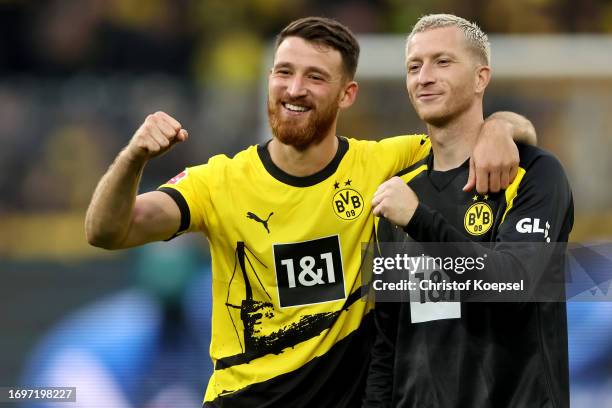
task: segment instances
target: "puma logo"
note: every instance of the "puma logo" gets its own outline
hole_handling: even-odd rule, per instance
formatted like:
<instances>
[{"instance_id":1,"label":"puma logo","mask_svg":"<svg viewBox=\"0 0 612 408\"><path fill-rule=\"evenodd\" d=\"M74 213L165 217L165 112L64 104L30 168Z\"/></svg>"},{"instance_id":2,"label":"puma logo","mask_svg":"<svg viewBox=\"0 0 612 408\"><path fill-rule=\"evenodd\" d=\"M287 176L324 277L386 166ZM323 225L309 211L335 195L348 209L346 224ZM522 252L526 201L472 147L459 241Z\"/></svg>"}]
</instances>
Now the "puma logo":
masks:
<instances>
[{"instance_id":1,"label":"puma logo","mask_svg":"<svg viewBox=\"0 0 612 408\"><path fill-rule=\"evenodd\" d=\"M251 212L247 212L247 218L251 219L262 224L268 233L269 235L270 231L268 227L268 222L270 218L273 214L271 211L266 220L263 220L260 218L255 214Z\"/></svg>"}]
</instances>

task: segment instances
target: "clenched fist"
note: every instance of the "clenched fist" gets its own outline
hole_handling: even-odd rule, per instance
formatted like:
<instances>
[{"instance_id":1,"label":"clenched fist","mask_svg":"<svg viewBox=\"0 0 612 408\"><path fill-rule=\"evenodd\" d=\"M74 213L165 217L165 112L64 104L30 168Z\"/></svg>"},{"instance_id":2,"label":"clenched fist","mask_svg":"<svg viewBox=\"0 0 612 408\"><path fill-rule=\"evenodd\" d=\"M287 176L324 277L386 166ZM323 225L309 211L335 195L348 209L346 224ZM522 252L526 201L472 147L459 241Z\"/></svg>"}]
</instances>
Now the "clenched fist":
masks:
<instances>
[{"instance_id":1,"label":"clenched fist","mask_svg":"<svg viewBox=\"0 0 612 408\"><path fill-rule=\"evenodd\" d=\"M188 137L187 131L183 129L180 123L169 115L163 112L159 111L153 114L148 115L143 123L135 133L125 150L131 159L146 161L162 154L169 150L176 143L185 141Z\"/></svg>"},{"instance_id":2,"label":"clenched fist","mask_svg":"<svg viewBox=\"0 0 612 408\"><path fill-rule=\"evenodd\" d=\"M418 198L412 189L399 177L395 176L380 185L374 195L372 202L372 206L374 215L385 218L392 223L401 227L406 226L409 222L414 214L419 202Z\"/></svg>"}]
</instances>

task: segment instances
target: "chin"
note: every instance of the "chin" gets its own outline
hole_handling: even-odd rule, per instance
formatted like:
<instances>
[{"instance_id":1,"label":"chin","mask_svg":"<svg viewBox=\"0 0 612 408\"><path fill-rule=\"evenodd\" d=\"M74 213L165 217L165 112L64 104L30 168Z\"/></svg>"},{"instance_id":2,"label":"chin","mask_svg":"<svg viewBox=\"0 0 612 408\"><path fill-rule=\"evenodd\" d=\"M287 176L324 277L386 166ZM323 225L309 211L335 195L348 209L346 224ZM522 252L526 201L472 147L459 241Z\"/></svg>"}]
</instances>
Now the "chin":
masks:
<instances>
[{"instance_id":1,"label":"chin","mask_svg":"<svg viewBox=\"0 0 612 408\"><path fill-rule=\"evenodd\" d=\"M282 144L289 145L300 151L304 150L320 141L321 136L311 122L300 126L285 122L277 123L272 122L271 125L273 134Z\"/></svg>"},{"instance_id":2,"label":"chin","mask_svg":"<svg viewBox=\"0 0 612 408\"><path fill-rule=\"evenodd\" d=\"M433 111L426 111L420 110L422 111L417 112L420 119L428 124L438 127L442 126L448 122L449 116L445 112Z\"/></svg>"}]
</instances>

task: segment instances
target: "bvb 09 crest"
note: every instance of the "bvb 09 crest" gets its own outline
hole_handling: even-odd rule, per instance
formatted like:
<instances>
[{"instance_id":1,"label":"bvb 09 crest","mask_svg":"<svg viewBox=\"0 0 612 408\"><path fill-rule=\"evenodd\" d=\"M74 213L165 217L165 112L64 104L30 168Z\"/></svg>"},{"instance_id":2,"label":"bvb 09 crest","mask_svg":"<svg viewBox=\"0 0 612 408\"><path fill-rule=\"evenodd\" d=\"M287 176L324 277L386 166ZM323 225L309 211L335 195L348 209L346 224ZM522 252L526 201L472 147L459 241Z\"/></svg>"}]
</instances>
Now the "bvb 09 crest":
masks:
<instances>
[{"instance_id":1,"label":"bvb 09 crest","mask_svg":"<svg viewBox=\"0 0 612 408\"><path fill-rule=\"evenodd\" d=\"M471 205L465 213L464 222L465 231L472 235L481 235L486 233L491 227L493 223L493 215L491 207L485 202L476 202Z\"/></svg>"},{"instance_id":2,"label":"bvb 09 crest","mask_svg":"<svg viewBox=\"0 0 612 408\"><path fill-rule=\"evenodd\" d=\"M360 216L363 210L363 199L359 192L351 188L345 188L336 192L333 198L332 203L335 212L337 216L344 220L352 220Z\"/></svg>"}]
</instances>

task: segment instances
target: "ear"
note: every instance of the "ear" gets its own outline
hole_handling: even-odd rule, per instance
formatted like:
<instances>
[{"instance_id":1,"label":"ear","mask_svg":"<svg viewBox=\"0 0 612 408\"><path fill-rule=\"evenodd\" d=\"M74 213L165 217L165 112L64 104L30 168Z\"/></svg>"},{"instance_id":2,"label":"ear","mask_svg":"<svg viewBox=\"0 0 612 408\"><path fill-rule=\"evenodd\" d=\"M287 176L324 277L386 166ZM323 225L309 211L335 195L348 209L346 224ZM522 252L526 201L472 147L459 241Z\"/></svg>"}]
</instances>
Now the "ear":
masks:
<instances>
[{"instance_id":1,"label":"ear","mask_svg":"<svg viewBox=\"0 0 612 408\"><path fill-rule=\"evenodd\" d=\"M344 89L339 102L339 106L341 109L345 109L349 107L353 104L356 99L358 91L358 83L354 81L349 81L344 85Z\"/></svg>"},{"instance_id":2,"label":"ear","mask_svg":"<svg viewBox=\"0 0 612 408\"><path fill-rule=\"evenodd\" d=\"M476 81L475 92L479 94L483 94L490 81L491 77L491 68L488 66L478 66L476 69Z\"/></svg>"}]
</instances>

